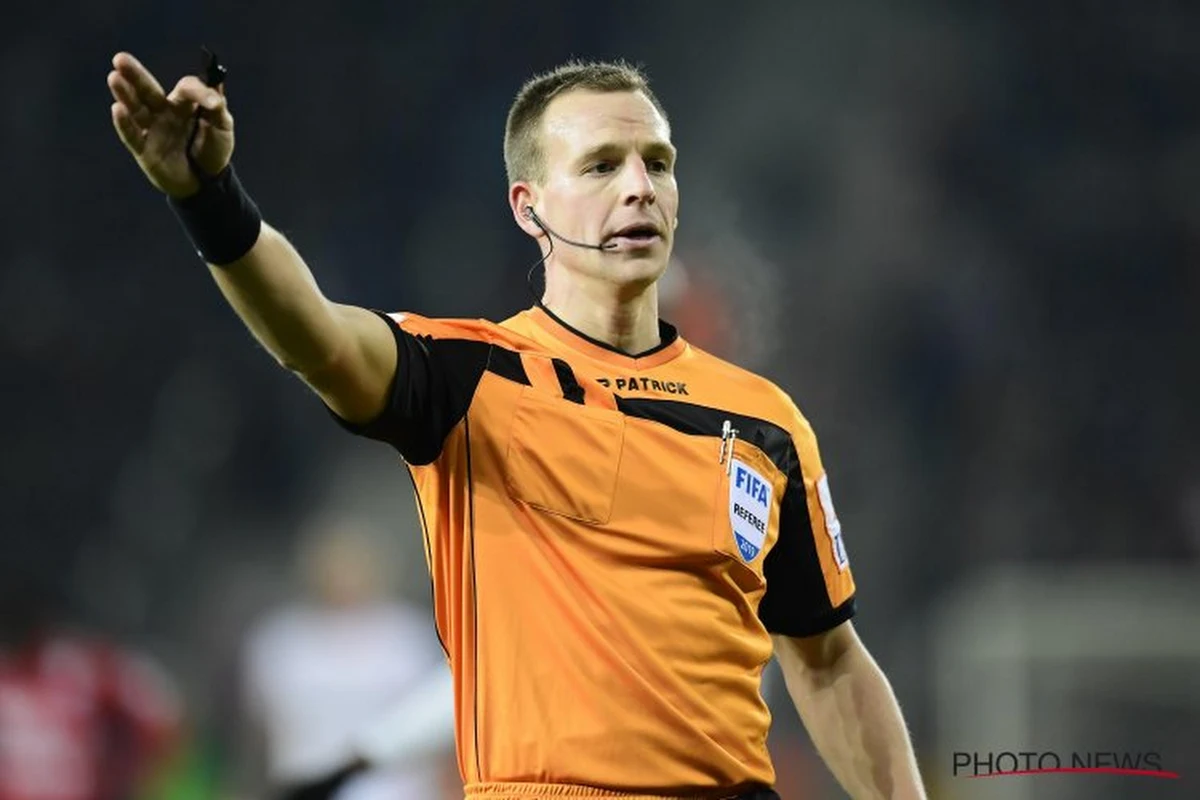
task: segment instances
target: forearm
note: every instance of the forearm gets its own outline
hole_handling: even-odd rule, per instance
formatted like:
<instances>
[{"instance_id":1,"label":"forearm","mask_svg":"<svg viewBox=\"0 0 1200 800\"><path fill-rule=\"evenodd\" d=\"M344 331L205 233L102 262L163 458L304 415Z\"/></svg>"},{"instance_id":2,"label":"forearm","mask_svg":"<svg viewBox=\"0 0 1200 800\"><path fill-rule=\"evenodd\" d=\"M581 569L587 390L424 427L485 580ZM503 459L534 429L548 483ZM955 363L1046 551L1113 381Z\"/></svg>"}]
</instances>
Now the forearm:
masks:
<instances>
[{"instance_id":1,"label":"forearm","mask_svg":"<svg viewBox=\"0 0 1200 800\"><path fill-rule=\"evenodd\" d=\"M282 365L302 375L320 370L338 358L340 349L348 346L337 306L322 294L310 270L298 252L283 235L264 222L256 243L243 257L228 266L209 266L216 283L231 306L256 338Z\"/></svg>"},{"instance_id":2,"label":"forearm","mask_svg":"<svg viewBox=\"0 0 1200 800\"><path fill-rule=\"evenodd\" d=\"M816 672L806 669L785 653L780 654L788 690L805 725L822 757L843 787L856 800L923 800L924 794L910 740L895 696L886 678L865 648L857 647L848 651L826 670Z\"/></svg>"},{"instance_id":3,"label":"forearm","mask_svg":"<svg viewBox=\"0 0 1200 800\"><path fill-rule=\"evenodd\" d=\"M263 222L259 210L244 190L230 164L234 146L234 120L223 95L224 74L213 59L204 79L185 75L168 95L147 68L128 53L116 53L107 83L113 95L112 120L118 135L152 185L165 194L198 253L207 261L223 294L257 339L282 364L300 375L338 415L351 422L366 422L382 409L397 366L395 341L389 324L365 309L333 303L323 296L303 259L282 235Z\"/></svg>"}]
</instances>

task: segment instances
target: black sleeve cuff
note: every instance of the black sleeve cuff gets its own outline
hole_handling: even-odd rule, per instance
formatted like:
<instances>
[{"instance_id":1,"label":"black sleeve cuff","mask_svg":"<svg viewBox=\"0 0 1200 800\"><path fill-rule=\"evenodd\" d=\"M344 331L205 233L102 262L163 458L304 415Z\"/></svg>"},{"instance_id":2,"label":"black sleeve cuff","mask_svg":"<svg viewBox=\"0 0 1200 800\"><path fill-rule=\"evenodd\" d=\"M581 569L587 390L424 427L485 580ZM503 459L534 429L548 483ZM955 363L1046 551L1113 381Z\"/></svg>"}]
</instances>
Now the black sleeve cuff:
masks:
<instances>
[{"instance_id":1,"label":"black sleeve cuff","mask_svg":"<svg viewBox=\"0 0 1200 800\"><path fill-rule=\"evenodd\" d=\"M772 619L763 621L769 632L774 635L788 636L797 638L818 635L834 628L856 615L856 597L852 596L840 605L816 616L798 616L794 619Z\"/></svg>"}]
</instances>

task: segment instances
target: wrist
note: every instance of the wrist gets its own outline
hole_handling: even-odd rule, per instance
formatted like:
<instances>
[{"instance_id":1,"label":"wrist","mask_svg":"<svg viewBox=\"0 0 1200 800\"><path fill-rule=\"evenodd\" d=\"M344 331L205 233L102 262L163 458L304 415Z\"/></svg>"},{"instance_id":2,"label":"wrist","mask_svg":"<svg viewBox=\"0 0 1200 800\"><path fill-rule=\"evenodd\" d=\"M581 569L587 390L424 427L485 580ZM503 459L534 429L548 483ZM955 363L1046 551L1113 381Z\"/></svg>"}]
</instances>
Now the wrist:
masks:
<instances>
[{"instance_id":1,"label":"wrist","mask_svg":"<svg viewBox=\"0 0 1200 800\"><path fill-rule=\"evenodd\" d=\"M168 203L188 235L198 254L208 263L218 266L226 266L242 258L255 244L261 231L262 217L256 205L242 186L231 163L210 179L201 180L197 177L195 190L183 196L168 195Z\"/></svg>"},{"instance_id":2,"label":"wrist","mask_svg":"<svg viewBox=\"0 0 1200 800\"><path fill-rule=\"evenodd\" d=\"M167 198L170 203L172 201L177 202L182 201L197 194L201 188L202 184L194 175L189 174L185 182L177 186L173 185L168 189L164 187L160 184L159 187Z\"/></svg>"}]
</instances>

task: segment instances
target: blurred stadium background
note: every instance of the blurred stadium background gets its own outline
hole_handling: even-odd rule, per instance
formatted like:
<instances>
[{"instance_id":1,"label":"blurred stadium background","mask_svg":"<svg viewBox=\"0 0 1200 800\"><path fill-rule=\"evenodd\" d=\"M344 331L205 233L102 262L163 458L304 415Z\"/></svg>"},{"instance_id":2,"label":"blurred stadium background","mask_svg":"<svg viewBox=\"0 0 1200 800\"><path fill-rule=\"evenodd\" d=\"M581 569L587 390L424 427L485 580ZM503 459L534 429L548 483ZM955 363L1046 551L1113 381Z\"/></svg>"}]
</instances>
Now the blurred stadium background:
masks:
<instances>
[{"instance_id":1,"label":"blurred stadium background","mask_svg":"<svg viewBox=\"0 0 1200 800\"><path fill-rule=\"evenodd\" d=\"M644 64L669 112L680 151L681 227L664 309L688 339L774 378L795 397L818 431L860 589L859 630L898 690L934 798L1195 798L1200 766L1200 110L1200 5L1183 2L1113 3L558 3L164 3L106 0L24 6L0 48L1 128L7 186L0 245L3 562L56 586L74 623L156 658L179 689L187 729L178 756L150 792L159 797L234 798L241 650L253 620L295 593L294 553L307 520L347 510L388 531L399 598L427 606L428 586L408 481L387 449L345 436L310 395L257 348L224 304L161 199L147 186L111 131L105 78L113 52L131 50L167 84L197 67L205 43L228 63L239 172L270 220L292 237L331 296L390 310L501 318L530 303L525 274L536 253L505 208L501 139L506 105L525 76L571 57L622 57ZM1048 777L978 782L953 777L953 751L1155 751L1183 780ZM772 740L784 798L837 796L774 676L766 687L778 719Z\"/></svg>"}]
</instances>

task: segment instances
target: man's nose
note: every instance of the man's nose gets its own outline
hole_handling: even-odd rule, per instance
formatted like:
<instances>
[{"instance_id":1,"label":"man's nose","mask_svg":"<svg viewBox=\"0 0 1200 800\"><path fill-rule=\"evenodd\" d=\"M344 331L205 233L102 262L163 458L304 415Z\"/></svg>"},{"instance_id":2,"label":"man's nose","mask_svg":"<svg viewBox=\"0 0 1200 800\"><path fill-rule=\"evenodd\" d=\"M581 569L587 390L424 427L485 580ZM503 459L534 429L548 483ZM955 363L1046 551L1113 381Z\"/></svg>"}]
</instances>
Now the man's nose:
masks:
<instances>
[{"instance_id":1,"label":"man's nose","mask_svg":"<svg viewBox=\"0 0 1200 800\"><path fill-rule=\"evenodd\" d=\"M623 187L625 194L624 202L628 205L652 205L656 199L656 193L652 179L643 160L639 158L631 158L624 177L627 184Z\"/></svg>"}]
</instances>

